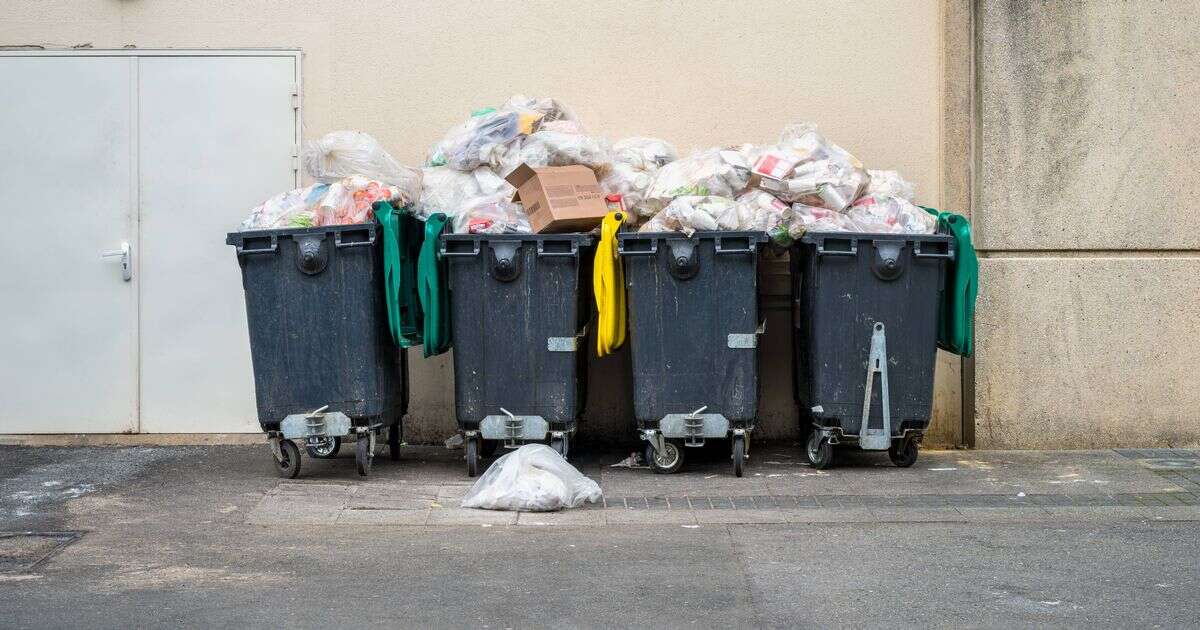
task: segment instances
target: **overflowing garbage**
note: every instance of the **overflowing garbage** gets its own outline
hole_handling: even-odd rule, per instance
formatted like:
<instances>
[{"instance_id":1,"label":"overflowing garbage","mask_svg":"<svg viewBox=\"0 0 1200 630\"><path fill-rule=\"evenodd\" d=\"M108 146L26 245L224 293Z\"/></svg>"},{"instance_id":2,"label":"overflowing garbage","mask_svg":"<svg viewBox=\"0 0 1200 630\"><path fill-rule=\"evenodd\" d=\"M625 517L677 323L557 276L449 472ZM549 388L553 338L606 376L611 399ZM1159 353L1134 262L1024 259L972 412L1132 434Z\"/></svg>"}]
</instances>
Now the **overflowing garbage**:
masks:
<instances>
[{"instance_id":1,"label":"overflowing garbage","mask_svg":"<svg viewBox=\"0 0 1200 630\"><path fill-rule=\"evenodd\" d=\"M514 511L541 512L580 507L586 502L597 503L603 495L598 484L581 473L552 448L543 444L526 444L497 459L476 482L462 501L462 507Z\"/></svg>"},{"instance_id":2,"label":"overflowing garbage","mask_svg":"<svg viewBox=\"0 0 1200 630\"><path fill-rule=\"evenodd\" d=\"M242 230L309 227L365 223L374 220L373 203L384 201L400 206L410 205L420 199L422 175L420 170L400 165L374 138L365 133L353 131L336 131L306 145L302 158L306 170L318 183L276 195L253 209L241 226Z\"/></svg>"},{"instance_id":3,"label":"overflowing garbage","mask_svg":"<svg viewBox=\"0 0 1200 630\"><path fill-rule=\"evenodd\" d=\"M933 233L937 219L914 203L914 186L894 170L869 170L849 152L825 138L812 123L787 124L774 144L707 148L681 157L670 143L654 137L630 137L611 143L603 136L589 134L574 113L559 100L515 95L499 106L479 109L433 144L422 167L412 168L401 165L370 135L354 131L334 131L306 145L302 163L316 184L276 195L252 210L241 229L323 226L372 221L372 205L379 200L406 207L419 219L445 213L454 233L492 234L596 230L605 214L605 198L614 199L625 212L626 228L644 232L763 231L778 245L787 245L807 232ZM541 188L542 194L518 193L530 180ZM579 166L588 170L571 172L555 170Z\"/></svg>"}]
</instances>

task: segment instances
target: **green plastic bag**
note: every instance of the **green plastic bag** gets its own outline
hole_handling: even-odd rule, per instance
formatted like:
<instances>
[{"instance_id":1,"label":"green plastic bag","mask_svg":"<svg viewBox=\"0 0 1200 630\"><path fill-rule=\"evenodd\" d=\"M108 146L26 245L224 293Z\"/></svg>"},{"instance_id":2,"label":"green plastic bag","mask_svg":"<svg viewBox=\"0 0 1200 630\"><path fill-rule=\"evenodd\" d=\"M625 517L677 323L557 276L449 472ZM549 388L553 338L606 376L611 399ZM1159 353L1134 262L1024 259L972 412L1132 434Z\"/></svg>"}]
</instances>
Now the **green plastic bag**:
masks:
<instances>
[{"instance_id":1,"label":"green plastic bag","mask_svg":"<svg viewBox=\"0 0 1200 630\"><path fill-rule=\"evenodd\" d=\"M938 232L952 235L955 240L955 257L949 268L939 310L938 345L945 350L967 357L974 355L974 317L978 286L978 259L971 240L970 224L963 216L922 206L924 210L937 217Z\"/></svg>"}]
</instances>

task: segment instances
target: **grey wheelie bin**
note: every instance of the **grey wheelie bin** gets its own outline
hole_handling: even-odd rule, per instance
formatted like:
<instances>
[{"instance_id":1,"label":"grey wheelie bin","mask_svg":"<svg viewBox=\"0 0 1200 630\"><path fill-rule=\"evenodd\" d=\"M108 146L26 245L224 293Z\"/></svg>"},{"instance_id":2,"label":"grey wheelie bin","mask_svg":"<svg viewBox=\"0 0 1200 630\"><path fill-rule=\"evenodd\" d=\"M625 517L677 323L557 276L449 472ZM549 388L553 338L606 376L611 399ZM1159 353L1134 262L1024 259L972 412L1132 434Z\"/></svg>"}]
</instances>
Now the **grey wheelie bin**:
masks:
<instances>
[{"instance_id":1,"label":"grey wheelie bin","mask_svg":"<svg viewBox=\"0 0 1200 630\"><path fill-rule=\"evenodd\" d=\"M701 447L709 439L730 439L734 473L742 477L757 413L757 342L763 327L759 320L756 285L758 252L767 235L761 232L698 232L690 237L680 233L619 233L617 250L624 261L628 309L628 342L631 346L635 413L638 435L646 441L645 456L655 473L673 473L683 465L685 447Z\"/></svg>"},{"instance_id":2,"label":"grey wheelie bin","mask_svg":"<svg viewBox=\"0 0 1200 630\"><path fill-rule=\"evenodd\" d=\"M227 234L227 243L236 247L244 288L259 421L267 435L278 473L286 478L297 478L301 469L300 441L312 457L330 458L336 455L344 438L354 434L358 473L369 475L378 436L386 432L392 458L398 459L403 417L407 409L407 362L390 336L384 291L382 241L377 223L320 227L244 231Z\"/></svg>"},{"instance_id":3,"label":"grey wheelie bin","mask_svg":"<svg viewBox=\"0 0 1200 630\"><path fill-rule=\"evenodd\" d=\"M894 465L908 467L917 460L918 445L929 424L932 406L940 300L949 261L954 258L953 236L936 234L878 234L834 232L806 234L794 245L791 254L793 295L795 394L804 430L808 431L806 448L811 464L822 469L833 465L835 444L856 445L865 450L887 450Z\"/></svg>"},{"instance_id":4,"label":"grey wheelie bin","mask_svg":"<svg viewBox=\"0 0 1200 630\"><path fill-rule=\"evenodd\" d=\"M566 458L586 399L586 325L592 314L589 288L592 237L585 234L443 234L439 251L447 267L455 378L455 413L463 437L468 476L478 475L480 455L491 455L499 444L512 449L526 442L546 441Z\"/></svg>"}]
</instances>

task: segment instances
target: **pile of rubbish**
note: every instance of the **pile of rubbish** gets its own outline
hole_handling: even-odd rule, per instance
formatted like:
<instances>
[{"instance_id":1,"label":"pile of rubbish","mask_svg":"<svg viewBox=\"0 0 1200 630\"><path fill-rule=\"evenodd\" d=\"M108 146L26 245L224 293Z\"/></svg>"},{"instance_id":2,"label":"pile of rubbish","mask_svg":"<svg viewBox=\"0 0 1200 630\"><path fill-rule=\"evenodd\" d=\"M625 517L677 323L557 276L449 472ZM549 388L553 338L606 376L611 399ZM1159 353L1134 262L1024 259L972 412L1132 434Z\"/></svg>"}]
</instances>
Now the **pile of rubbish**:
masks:
<instances>
[{"instance_id":1,"label":"pile of rubbish","mask_svg":"<svg viewBox=\"0 0 1200 630\"><path fill-rule=\"evenodd\" d=\"M372 203L385 200L398 207L407 206L422 221L437 212L446 215L454 233L523 233L561 230L566 223L544 218L532 222L517 192L531 176L545 176L544 199L554 212L553 167L587 167L595 184L571 180L588 226L598 226L605 212L615 206L626 209L627 225L644 232L717 230L766 232L775 244L786 245L807 232L934 233L937 220L914 203L914 186L894 170L867 170L859 160L806 123L787 125L775 144L709 148L680 158L671 143L652 137L631 137L611 144L603 137L588 134L574 113L556 99L514 96L500 106L478 110L433 145L421 169L402 166L367 133L335 131L306 146L303 160L307 173L319 183L277 195L252 210L241 229L324 226L372 221ZM606 198L583 201L593 186ZM579 226L580 211L575 211L570 225Z\"/></svg>"},{"instance_id":2,"label":"pile of rubbish","mask_svg":"<svg viewBox=\"0 0 1200 630\"><path fill-rule=\"evenodd\" d=\"M309 227L373 222L372 204L384 200L400 207L417 201L422 190L420 170L402 166L370 135L354 131L336 131L308 144L303 151L304 168L318 183L276 195L253 209L241 226L242 230Z\"/></svg>"}]
</instances>

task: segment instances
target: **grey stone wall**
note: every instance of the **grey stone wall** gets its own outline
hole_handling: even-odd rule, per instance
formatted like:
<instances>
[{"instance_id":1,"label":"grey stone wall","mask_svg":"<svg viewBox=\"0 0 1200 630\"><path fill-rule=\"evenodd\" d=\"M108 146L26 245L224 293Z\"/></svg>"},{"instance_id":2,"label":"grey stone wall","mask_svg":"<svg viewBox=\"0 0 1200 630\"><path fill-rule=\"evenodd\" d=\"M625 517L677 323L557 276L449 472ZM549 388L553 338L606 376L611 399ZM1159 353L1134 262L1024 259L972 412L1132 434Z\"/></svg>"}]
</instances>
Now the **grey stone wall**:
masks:
<instances>
[{"instance_id":1,"label":"grey stone wall","mask_svg":"<svg viewBox=\"0 0 1200 630\"><path fill-rule=\"evenodd\" d=\"M1200 178L1200 2L1006 2L983 0L976 3L977 145L976 201L973 214L981 265L975 405L977 444L985 448L1076 448L1149 445L1175 446L1200 444L1200 387L1196 382L1200 335L1200 234L1197 218Z\"/></svg>"}]
</instances>

